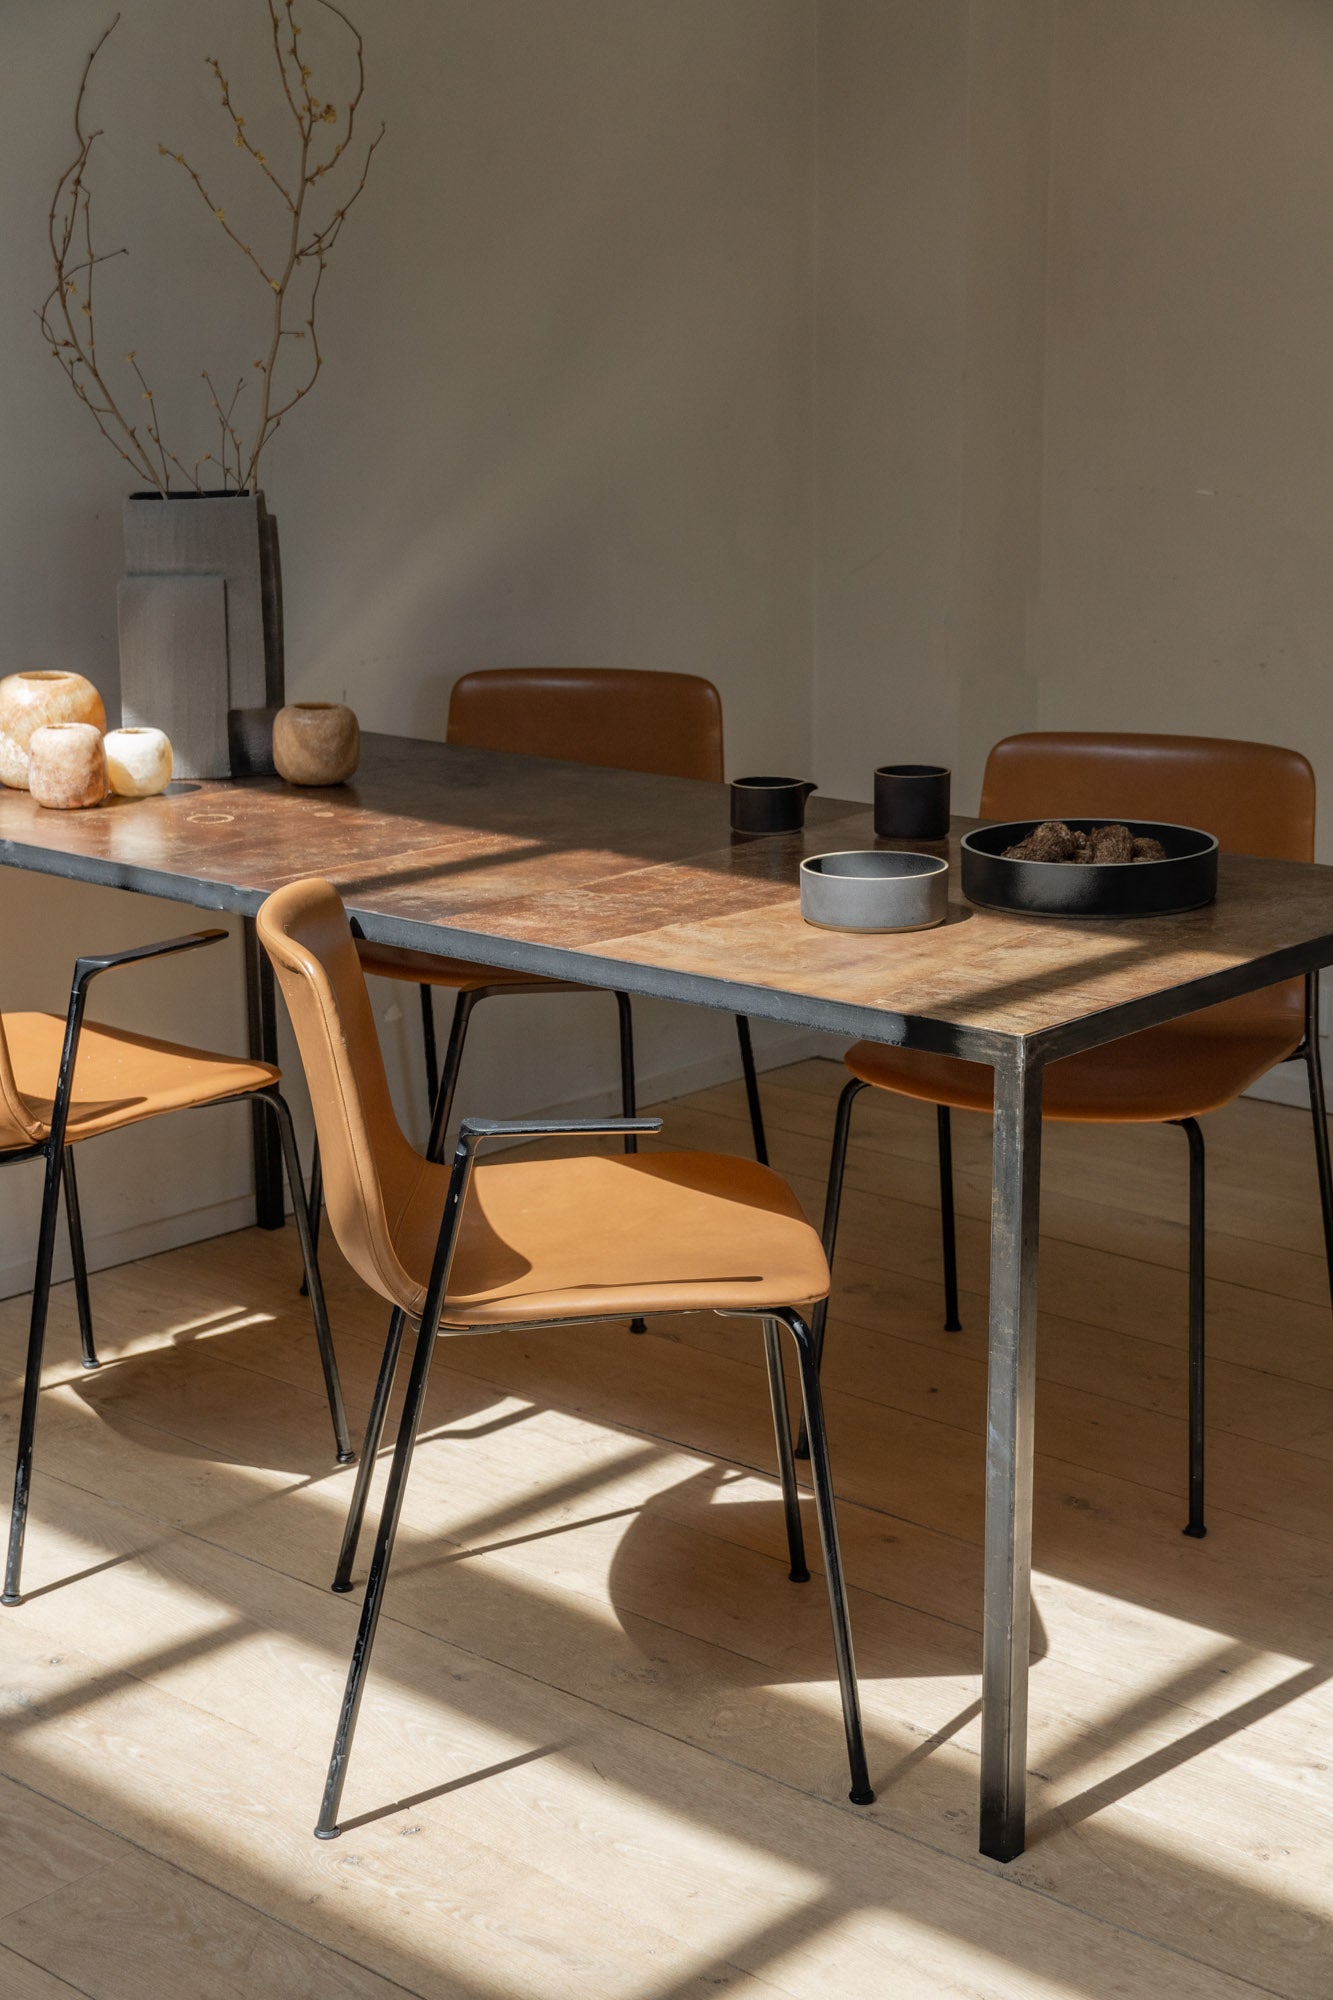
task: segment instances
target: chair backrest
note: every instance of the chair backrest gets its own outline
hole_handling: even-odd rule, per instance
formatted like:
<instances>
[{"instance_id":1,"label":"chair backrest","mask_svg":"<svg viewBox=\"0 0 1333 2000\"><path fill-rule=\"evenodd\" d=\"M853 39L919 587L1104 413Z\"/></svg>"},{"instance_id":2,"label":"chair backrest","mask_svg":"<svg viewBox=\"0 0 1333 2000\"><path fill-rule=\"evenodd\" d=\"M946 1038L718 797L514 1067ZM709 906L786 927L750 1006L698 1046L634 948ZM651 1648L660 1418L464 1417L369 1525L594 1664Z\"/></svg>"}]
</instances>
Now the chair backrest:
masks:
<instances>
[{"instance_id":1,"label":"chair backrest","mask_svg":"<svg viewBox=\"0 0 1333 2000\"><path fill-rule=\"evenodd\" d=\"M685 674L624 669L487 669L464 675L452 689L447 728L449 743L607 766L662 775L721 781L724 775L721 701L715 686L704 678Z\"/></svg>"},{"instance_id":2,"label":"chair backrest","mask_svg":"<svg viewBox=\"0 0 1333 2000\"><path fill-rule=\"evenodd\" d=\"M992 820L1094 816L1144 818L1200 827L1216 835L1223 851L1307 862L1314 857L1315 779L1309 761L1297 751L1243 740L1144 734L1035 732L1005 738L990 751L983 780L981 815ZM1282 1029L1298 1037L1303 1005L1303 981L1291 981L1208 1009L1194 1020L1235 1031Z\"/></svg>"},{"instance_id":3,"label":"chair backrest","mask_svg":"<svg viewBox=\"0 0 1333 2000\"><path fill-rule=\"evenodd\" d=\"M1224 851L1307 862L1314 857L1315 779L1309 762L1299 752L1266 744L1236 740L1164 735L1036 732L1005 738L991 749L983 780L981 815L987 819L1075 816L1146 818L1201 827L1216 835Z\"/></svg>"},{"instance_id":4,"label":"chair backrest","mask_svg":"<svg viewBox=\"0 0 1333 2000\"><path fill-rule=\"evenodd\" d=\"M266 899L257 916L257 931L273 964L290 1015L310 1093L321 1154L329 1221L343 1254L370 1287L397 1304L413 1296L416 1288L392 1248L394 1230L420 1180L424 1163L405 1138L394 1111L364 976L348 921L337 893L326 880L306 879L285 886Z\"/></svg>"}]
</instances>

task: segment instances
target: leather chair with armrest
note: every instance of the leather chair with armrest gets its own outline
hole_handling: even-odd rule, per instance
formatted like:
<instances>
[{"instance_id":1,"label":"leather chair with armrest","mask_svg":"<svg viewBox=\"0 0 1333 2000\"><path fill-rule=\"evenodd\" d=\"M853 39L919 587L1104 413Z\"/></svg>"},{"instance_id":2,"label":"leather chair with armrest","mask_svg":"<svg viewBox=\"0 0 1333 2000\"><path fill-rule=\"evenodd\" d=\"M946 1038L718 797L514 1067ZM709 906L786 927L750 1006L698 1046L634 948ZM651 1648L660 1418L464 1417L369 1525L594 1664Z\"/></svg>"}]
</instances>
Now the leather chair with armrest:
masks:
<instances>
[{"instance_id":1,"label":"leather chair with armrest","mask_svg":"<svg viewBox=\"0 0 1333 2000\"><path fill-rule=\"evenodd\" d=\"M791 1577L807 1579L778 1329L785 1324L798 1352L854 1802L870 1798L809 1307L828 1290L823 1248L788 1186L765 1166L733 1157L698 1153L600 1154L476 1163L478 1146L492 1137L632 1135L660 1130L659 1119L463 1123L451 1168L411 1148L394 1114L360 960L341 904L329 883L312 880L286 886L268 899L257 917L259 935L276 969L305 1069L326 1169L328 1220L343 1253L365 1283L393 1307L333 1588L346 1591L405 1328L415 1326L408 1383L316 1833L336 1837L343 1784L437 1339L498 1331L583 1325L653 1312L716 1311L762 1319Z\"/></svg>"},{"instance_id":2,"label":"leather chair with armrest","mask_svg":"<svg viewBox=\"0 0 1333 2000\"><path fill-rule=\"evenodd\" d=\"M0 1016L0 1165L43 1159L45 1168L3 1601L11 1606L21 1602L21 1568L30 1497L37 1411L60 1198L64 1185L78 1305L83 1366L97 1367L72 1148L78 1144L173 1111L241 1101L262 1104L279 1125L339 1463L353 1458L290 1111L279 1091L280 1071L260 1061L218 1055L85 1021L89 987L103 973L226 940L226 930L212 930L77 961L66 1016L19 1012Z\"/></svg>"}]
</instances>

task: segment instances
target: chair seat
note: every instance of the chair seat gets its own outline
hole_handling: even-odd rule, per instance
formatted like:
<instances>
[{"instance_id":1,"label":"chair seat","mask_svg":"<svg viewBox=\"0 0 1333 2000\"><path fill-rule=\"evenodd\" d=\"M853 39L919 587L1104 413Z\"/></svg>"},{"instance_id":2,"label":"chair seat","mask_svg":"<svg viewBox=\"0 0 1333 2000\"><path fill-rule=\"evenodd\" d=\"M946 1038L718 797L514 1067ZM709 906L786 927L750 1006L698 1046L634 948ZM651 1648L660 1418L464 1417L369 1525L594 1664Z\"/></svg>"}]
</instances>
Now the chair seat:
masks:
<instances>
[{"instance_id":1,"label":"chair seat","mask_svg":"<svg viewBox=\"0 0 1333 2000\"><path fill-rule=\"evenodd\" d=\"M567 982L544 979L534 975L377 943L357 938L356 947L364 971L375 976L455 991L472 991L487 988L564 991L573 990Z\"/></svg>"},{"instance_id":2,"label":"chair seat","mask_svg":"<svg viewBox=\"0 0 1333 2000\"><path fill-rule=\"evenodd\" d=\"M1154 1123L1199 1116L1230 1103L1300 1046L1303 1025L1292 1009L1285 1018L1277 1009L1268 1022L1255 1021L1249 1002L1221 1004L1189 1018L1146 1030L1082 1054L1052 1063L1045 1072L1042 1115L1052 1120L1072 1122ZM862 1041L847 1052L846 1065L860 1081L930 1103L988 1113L993 1107L993 1072L987 1065Z\"/></svg>"},{"instance_id":3,"label":"chair seat","mask_svg":"<svg viewBox=\"0 0 1333 2000\"><path fill-rule=\"evenodd\" d=\"M214 1054L87 1022L81 1031L66 1139L81 1140L168 1111L204 1105L279 1083L281 1071L262 1062ZM3 1018L15 1081L36 1125L33 1139L44 1138L49 1130L65 1027L64 1017L42 1013L6 1013Z\"/></svg>"},{"instance_id":4,"label":"chair seat","mask_svg":"<svg viewBox=\"0 0 1333 2000\"><path fill-rule=\"evenodd\" d=\"M830 1278L821 1243L783 1179L744 1159L690 1152L609 1156L595 1155L479 1164L465 1205L444 1314L447 1328L480 1331L494 1325L555 1319L801 1305L826 1296ZM397 1301L415 1316L422 1310L448 1182L446 1167L425 1165L395 1235L394 1248L414 1290Z\"/></svg>"}]
</instances>

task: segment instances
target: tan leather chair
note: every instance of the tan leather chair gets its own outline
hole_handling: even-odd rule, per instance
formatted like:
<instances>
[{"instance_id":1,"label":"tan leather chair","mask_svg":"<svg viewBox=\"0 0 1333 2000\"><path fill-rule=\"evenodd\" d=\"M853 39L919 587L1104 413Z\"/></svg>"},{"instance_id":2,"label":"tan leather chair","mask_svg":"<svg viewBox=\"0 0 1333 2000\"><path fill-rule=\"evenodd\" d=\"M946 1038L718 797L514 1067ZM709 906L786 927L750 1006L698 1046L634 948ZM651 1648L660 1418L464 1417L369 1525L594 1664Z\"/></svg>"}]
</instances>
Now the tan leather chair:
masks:
<instances>
[{"instance_id":1,"label":"tan leather chair","mask_svg":"<svg viewBox=\"0 0 1333 2000\"><path fill-rule=\"evenodd\" d=\"M1333 1195L1318 1036L1318 978L1314 975L1226 1002L1051 1065L1044 1074L1043 1117L1070 1122L1174 1123L1186 1131L1190 1160L1190 1265L1189 1516L1186 1534L1204 1535L1205 1149L1198 1118L1233 1101L1272 1067L1298 1058L1306 1063L1331 1292L1333 1288ZM1158 735L1041 732L1010 736L991 750L982 784L981 818L994 821L1090 816L1152 819L1202 827L1216 834L1223 851L1310 862L1314 854L1315 780L1308 761L1296 751L1246 741ZM894 1091L938 1106L947 1329L958 1330L949 1109L991 1112L993 1072L970 1062L863 1042L845 1057L851 1077L839 1101L824 1224L824 1245L832 1261L852 1102L866 1086Z\"/></svg>"},{"instance_id":2,"label":"tan leather chair","mask_svg":"<svg viewBox=\"0 0 1333 2000\"><path fill-rule=\"evenodd\" d=\"M494 669L466 674L452 689L447 726L448 743L719 783L724 777L721 698L706 679L686 674L618 669ZM443 1138L447 1127L471 1010L481 999L504 993L558 993L590 990L584 987L362 941L358 946L366 972L419 985L428 1090L435 1128ZM756 1159L767 1164L766 1142L748 1019L735 1017ZM621 1043L622 1102L625 1115L634 1114L635 1094L631 1005L627 994L617 994ZM454 992L457 999L441 1078L437 1056L432 991L435 987Z\"/></svg>"},{"instance_id":3,"label":"tan leather chair","mask_svg":"<svg viewBox=\"0 0 1333 2000\"><path fill-rule=\"evenodd\" d=\"M281 1072L265 1063L213 1054L84 1020L91 982L104 972L223 941L228 933L217 929L77 961L66 1016L17 1012L0 1016L0 1165L43 1158L45 1169L3 1603L20 1603L21 1565L30 1493L35 1430L56 1232L63 1183L79 1315L83 1366L97 1367L73 1153L74 1145L172 1111L248 1101L263 1105L279 1124L339 1462L353 1459L290 1112L278 1089Z\"/></svg>"},{"instance_id":4,"label":"tan leather chair","mask_svg":"<svg viewBox=\"0 0 1333 2000\"><path fill-rule=\"evenodd\" d=\"M786 1183L761 1164L709 1154L600 1155L475 1164L478 1146L489 1137L642 1133L660 1130L659 1119L508 1122L464 1120L451 1168L414 1152L395 1118L355 941L335 891L324 881L302 881L274 893L258 914L258 933L276 968L305 1068L326 1170L329 1224L352 1267L394 1308L333 1587L346 1591L405 1326L417 1328L406 1395L318 1825L319 1837L335 1837L343 1782L437 1337L602 1321L654 1312L715 1311L762 1318L792 1579L807 1580L777 1326L788 1327L797 1349L834 1635L854 1802L870 1800L817 1371L805 1307L828 1292L823 1248Z\"/></svg>"}]
</instances>

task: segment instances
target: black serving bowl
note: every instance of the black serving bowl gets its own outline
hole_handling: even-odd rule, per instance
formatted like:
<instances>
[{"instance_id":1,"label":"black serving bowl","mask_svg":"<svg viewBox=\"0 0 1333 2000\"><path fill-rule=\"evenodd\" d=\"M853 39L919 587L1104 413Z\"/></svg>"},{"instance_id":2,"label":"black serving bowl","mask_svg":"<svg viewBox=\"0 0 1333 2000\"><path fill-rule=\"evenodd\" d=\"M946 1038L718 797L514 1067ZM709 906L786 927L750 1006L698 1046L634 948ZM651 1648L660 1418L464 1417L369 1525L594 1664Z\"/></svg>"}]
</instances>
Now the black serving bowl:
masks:
<instances>
[{"instance_id":1,"label":"black serving bowl","mask_svg":"<svg viewBox=\"0 0 1333 2000\"><path fill-rule=\"evenodd\" d=\"M978 906L1027 914L1114 918L1177 913L1203 907L1216 899L1219 841L1204 831L1172 824L1130 819L1119 821L1103 816L1064 819L1072 831L1090 832L1108 824L1124 824L1134 836L1152 836L1165 847L1165 860L1079 864L1004 858L1004 850L1022 841L1044 821L1035 819L986 825L965 835L961 844L961 885L964 896Z\"/></svg>"}]
</instances>

